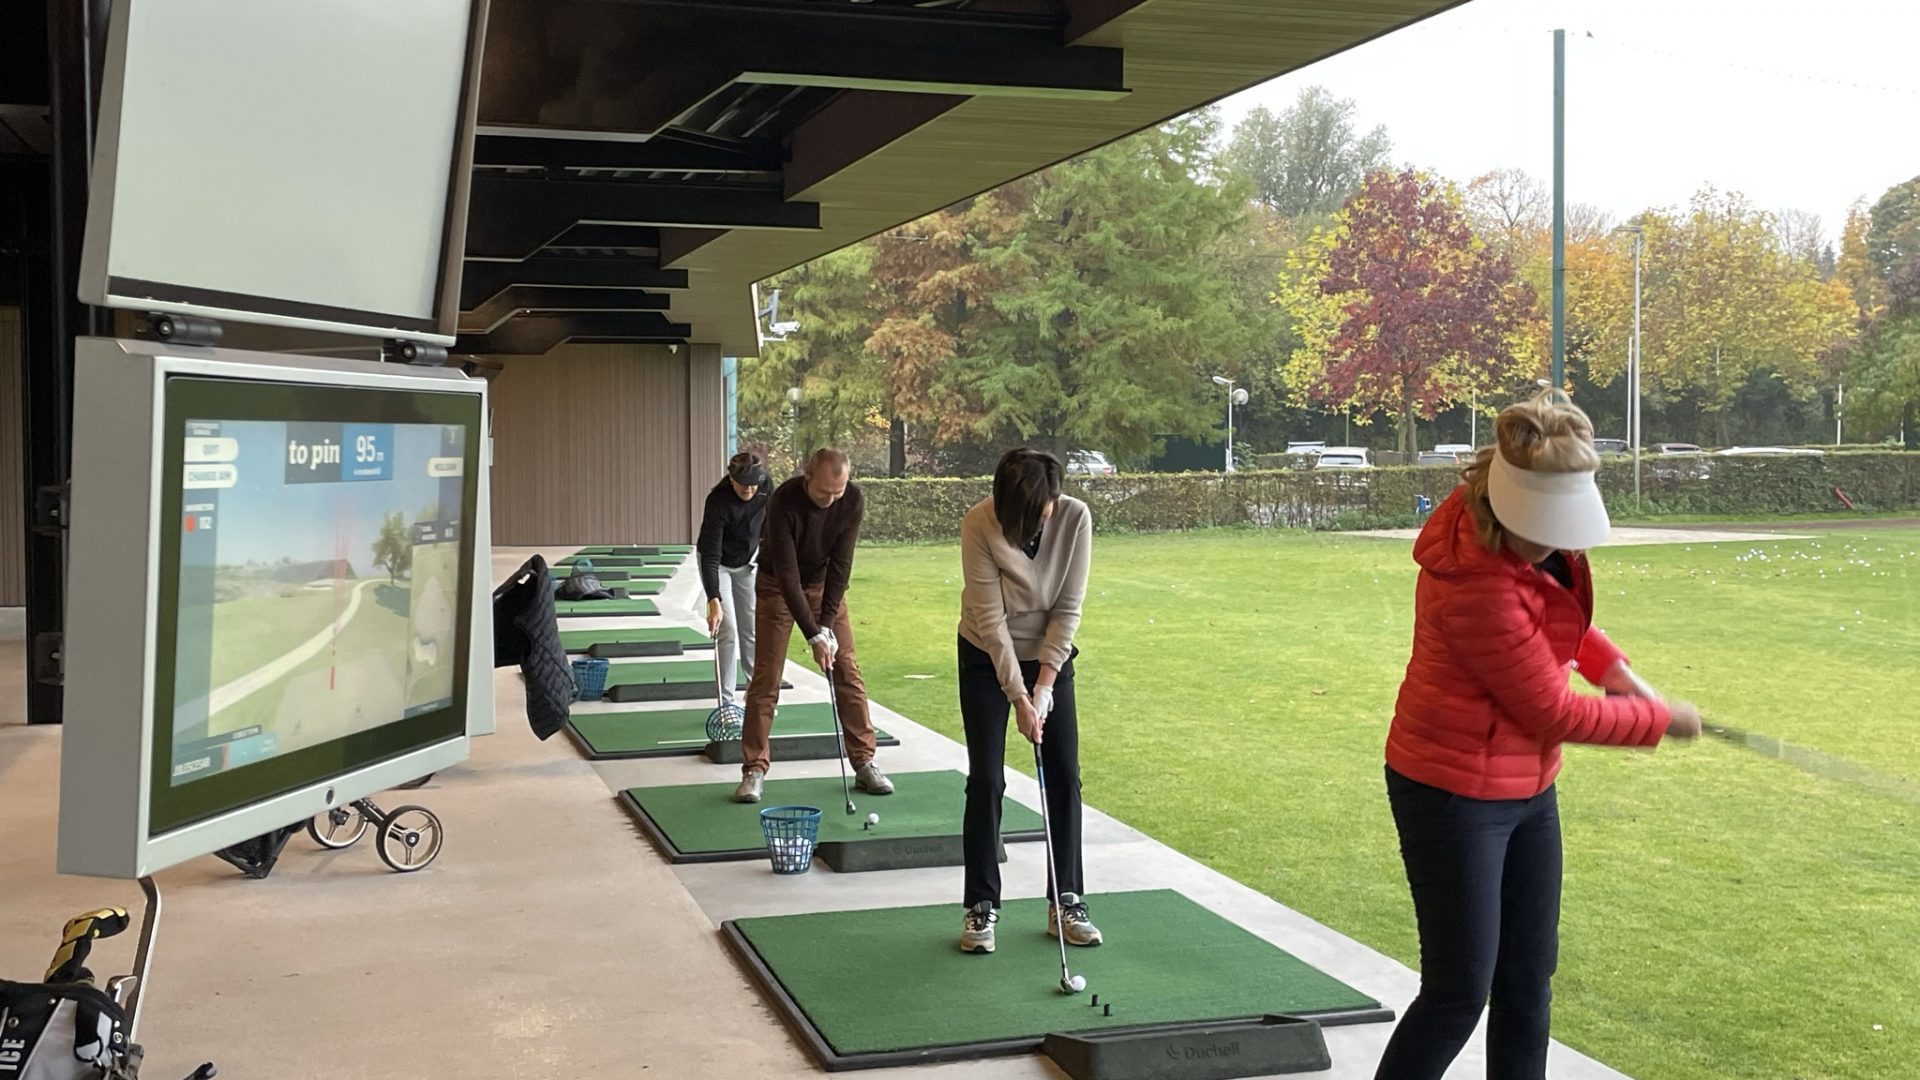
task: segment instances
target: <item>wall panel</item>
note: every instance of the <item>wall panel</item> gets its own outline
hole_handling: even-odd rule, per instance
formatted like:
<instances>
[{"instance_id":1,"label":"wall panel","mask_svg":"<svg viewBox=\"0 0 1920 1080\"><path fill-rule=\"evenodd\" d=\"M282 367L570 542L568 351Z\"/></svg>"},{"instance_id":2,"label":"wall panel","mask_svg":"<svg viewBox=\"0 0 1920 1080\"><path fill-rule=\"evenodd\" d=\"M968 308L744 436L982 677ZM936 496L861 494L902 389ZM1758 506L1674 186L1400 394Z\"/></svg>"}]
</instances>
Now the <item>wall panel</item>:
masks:
<instances>
[{"instance_id":1,"label":"wall panel","mask_svg":"<svg viewBox=\"0 0 1920 1080\"><path fill-rule=\"evenodd\" d=\"M502 372L492 380L494 543L503 547L691 541L697 528L700 499L724 466L724 403L718 347L688 346L674 352L661 345L563 345L545 356L506 358Z\"/></svg>"}]
</instances>

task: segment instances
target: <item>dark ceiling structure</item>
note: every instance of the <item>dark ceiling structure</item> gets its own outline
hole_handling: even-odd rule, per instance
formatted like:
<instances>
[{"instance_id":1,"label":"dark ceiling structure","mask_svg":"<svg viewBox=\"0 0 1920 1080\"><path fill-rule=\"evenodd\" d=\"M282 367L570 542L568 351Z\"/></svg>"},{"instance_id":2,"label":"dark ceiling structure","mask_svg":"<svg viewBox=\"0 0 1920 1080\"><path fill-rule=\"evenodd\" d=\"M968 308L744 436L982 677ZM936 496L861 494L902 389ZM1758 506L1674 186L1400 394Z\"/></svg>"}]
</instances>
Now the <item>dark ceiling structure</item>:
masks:
<instances>
[{"instance_id":1,"label":"dark ceiling structure","mask_svg":"<svg viewBox=\"0 0 1920 1080\"><path fill-rule=\"evenodd\" d=\"M1063 41L1067 12L1059 2L861 2L828 0L493 0L488 28L468 232L459 353L541 353L561 341L689 341L696 328L661 316L672 300L658 291L688 289L687 275L667 268L680 257L734 229L820 233L820 205L789 197L787 173L795 131L848 91L965 97L984 95L1105 103L1125 96L1123 51L1115 48L1069 48Z\"/></svg>"},{"instance_id":2,"label":"dark ceiling structure","mask_svg":"<svg viewBox=\"0 0 1920 1080\"><path fill-rule=\"evenodd\" d=\"M542 353L562 341L717 342L731 355L753 355L759 345L749 287L766 276L1448 6L1449 0L724 0L492 0L485 46L458 354ZM994 120L992 132L966 121L971 110ZM889 155L911 143L932 150Z\"/></svg>"}]
</instances>

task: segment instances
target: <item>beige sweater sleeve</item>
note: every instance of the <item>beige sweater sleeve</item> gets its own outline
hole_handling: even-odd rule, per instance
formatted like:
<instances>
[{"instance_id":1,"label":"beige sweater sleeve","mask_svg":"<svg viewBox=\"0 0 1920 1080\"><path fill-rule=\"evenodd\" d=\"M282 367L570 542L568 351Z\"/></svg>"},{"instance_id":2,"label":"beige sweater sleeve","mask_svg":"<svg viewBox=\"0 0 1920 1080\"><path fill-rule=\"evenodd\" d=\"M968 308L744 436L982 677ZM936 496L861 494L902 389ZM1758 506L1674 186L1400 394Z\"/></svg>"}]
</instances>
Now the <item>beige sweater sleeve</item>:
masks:
<instances>
[{"instance_id":1,"label":"beige sweater sleeve","mask_svg":"<svg viewBox=\"0 0 1920 1080\"><path fill-rule=\"evenodd\" d=\"M1010 703L1028 697L1018 659L1008 628L1000 570L993 557L991 547L993 515L973 512L964 519L962 532L961 557L964 579L962 603L967 623L979 640L975 642L991 657L1000 683Z\"/></svg>"},{"instance_id":2,"label":"beige sweater sleeve","mask_svg":"<svg viewBox=\"0 0 1920 1080\"><path fill-rule=\"evenodd\" d=\"M1050 610L1045 638L1038 657L1042 663L1058 669L1064 666L1071 655L1072 644L1080 621L1090 571L1091 549L1091 515L1080 505L1071 524L1074 531L1071 552L1059 596Z\"/></svg>"}]
</instances>

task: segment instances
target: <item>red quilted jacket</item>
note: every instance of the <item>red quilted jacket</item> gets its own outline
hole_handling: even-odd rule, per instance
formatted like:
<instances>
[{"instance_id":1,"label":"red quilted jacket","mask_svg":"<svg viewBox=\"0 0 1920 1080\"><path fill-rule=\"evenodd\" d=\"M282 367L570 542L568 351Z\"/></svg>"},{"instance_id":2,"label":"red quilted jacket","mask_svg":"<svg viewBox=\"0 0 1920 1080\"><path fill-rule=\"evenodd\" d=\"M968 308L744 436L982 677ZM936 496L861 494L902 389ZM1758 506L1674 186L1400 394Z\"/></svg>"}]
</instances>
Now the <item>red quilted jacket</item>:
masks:
<instances>
[{"instance_id":1,"label":"red quilted jacket","mask_svg":"<svg viewBox=\"0 0 1920 1080\"><path fill-rule=\"evenodd\" d=\"M1662 739L1670 720L1666 704L1654 699L1623 696L1602 697L1576 692L1567 678L1570 664L1594 682L1625 656L1591 623L1593 587L1586 557L1567 552L1575 588L1568 590L1550 575L1506 551L1490 552L1480 542L1462 488L1437 507L1415 544L1414 559L1421 567L1416 591L1414 644L1386 746L1386 764L1407 778L1466 797L1489 800L1531 798L1551 786L1560 768L1562 742L1651 747Z\"/></svg>"}]
</instances>

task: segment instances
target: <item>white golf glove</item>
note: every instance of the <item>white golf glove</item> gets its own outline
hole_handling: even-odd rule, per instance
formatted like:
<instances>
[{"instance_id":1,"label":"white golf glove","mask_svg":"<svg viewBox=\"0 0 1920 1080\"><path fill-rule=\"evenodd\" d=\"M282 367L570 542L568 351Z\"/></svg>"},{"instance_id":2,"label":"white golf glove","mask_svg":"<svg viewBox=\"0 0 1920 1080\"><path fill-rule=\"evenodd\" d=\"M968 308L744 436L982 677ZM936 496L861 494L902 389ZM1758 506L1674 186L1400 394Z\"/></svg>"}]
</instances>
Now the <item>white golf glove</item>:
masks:
<instances>
[{"instance_id":1,"label":"white golf glove","mask_svg":"<svg viewBox=\"0 0 1920 1080\"><path fill-rule=\"evenodd\" d=\"M1031 695L1032 704L1038 715L1044 720L1049 716L1054 704L1053 687L1045 685L1037 685Z\"/></svg>"},{"instance_id":2,"label":"white golf glove","mask_svg":"<svg viewBox=\"0 0 1920 1080\"><path fill-rule=\"evenodd\" d=\"M816 651L816 659L820 659L820 655L823 649L826 657L822 665L823 669L832 667L837 659L837 641L830 627L823 627L819 633L809 641Z\"/></svg>"}]
</instances>

